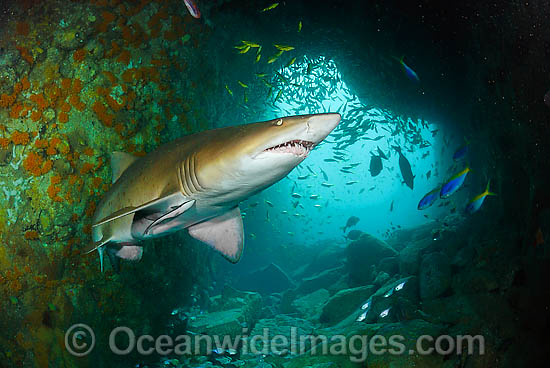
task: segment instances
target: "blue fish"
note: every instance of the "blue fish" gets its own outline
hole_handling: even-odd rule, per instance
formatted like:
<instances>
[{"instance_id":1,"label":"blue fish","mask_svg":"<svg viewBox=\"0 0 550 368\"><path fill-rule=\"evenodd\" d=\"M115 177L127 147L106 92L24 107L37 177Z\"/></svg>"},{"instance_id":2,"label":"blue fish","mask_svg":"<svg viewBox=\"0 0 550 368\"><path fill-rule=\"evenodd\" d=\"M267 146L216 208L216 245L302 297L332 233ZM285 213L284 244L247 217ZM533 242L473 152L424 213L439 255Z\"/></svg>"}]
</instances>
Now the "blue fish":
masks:
<instances>
[{"instance_id":1,"label":"blue fish","mask_svg":"<svg viewBox=\"0 0 550 368\"><path fill-rule=\"evenodd\" d=\"M496 196L496 194L492 192L489 191L490 179L487 184L486 188L484 192L478 195L471 200L466 207L466 212L469 213L473 213L479 210L481 207L484 201L487 196Z\"/></svg>"},{"instance_id":2,"label":"blue fish","mask_svg":"<svg viewBox=\"0 0 550 368\"><path fill-rule=\"evenodd\" d=\"M440 198L447 198L457 191L462 185L470 169L468 166L464 170L450 178L448 182L443 185L440 192Z\"/></svg>"},{"instance_id":3,"label":"blue fish","mask_svg":"<svg viewBox=\"0 0 550 368\"><path fill-rule=\"evenodd\" d=\"M436 188L428 193L422 198L418 204L418 210L423 210L428 208L433 205L433 203L437 200L439 193L440 189Z\"/></svg>"},{"instance_id":4,"label":"blue fish","mask_svg":"<svg viewBox=\"0 0 550 368\"><path fill-rule=\"evenodd\" d=\"M467 155L468 151L468 143L466 143L466 144L458 148L453 155L453 160L455 161L459 161L463 159Z\"/></svg>"},{"instance_id":5,"label":"blue fish","mask_svg":"<svg viewBox=\"0 0 550 368\"><path fill-rule=\"evenodd\" d=\"M399 62L403 68L404 71L408 78L414 81L419 82L420 80L416 72L411 68L403 61L404 59L404 57L400 58L402 59L394 58L399 61Z\"/></svg>"}]
</instances>

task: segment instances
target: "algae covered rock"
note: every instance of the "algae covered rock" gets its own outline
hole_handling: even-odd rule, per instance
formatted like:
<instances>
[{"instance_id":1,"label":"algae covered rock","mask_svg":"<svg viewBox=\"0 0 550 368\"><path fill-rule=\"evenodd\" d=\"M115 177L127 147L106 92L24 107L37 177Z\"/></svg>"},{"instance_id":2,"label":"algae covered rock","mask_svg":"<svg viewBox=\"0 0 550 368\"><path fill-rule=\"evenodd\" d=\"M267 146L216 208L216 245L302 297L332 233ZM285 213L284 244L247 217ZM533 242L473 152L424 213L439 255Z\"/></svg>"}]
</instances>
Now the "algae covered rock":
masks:
<instances>
[{"instance_id":1,"label":"algae covered rock","mask_svg":"<svg viewBox=\"0 0 550 368\"><path fill-rule=\"evenodd\" d=\"M241 277L236 286L243 290L253 290L265 295L282 292L294 286L294 284L290 278L280 267L273 263L270 263L269 265L244 276Z\"/></svg>"},{"instance_id":2,"label":"algae covered rock","mask_svg":"<svg viewBox=\"0 0 550 368\"><path fill-rule=\"evenodd\" d=\"M212 336L216 335L221 336L231 336L231 338L242 335L250 326L254 326L261 310L262 299L259 293L245 292L241 292L231 288L225 288L222 295L212 298L212 312L192 315L189 316L189 321L187 326L187 330L195 335L206 334ZM201 345L203 349L207 348Z\"/></svg>"},{"instance_id":3,"label":"algae covered rock","mask_svg":"<svg viewBox=\"0 0 550 368\"><path fill-rule=\"evenodd\" d=\"M304 278L296 290L296 294L307 294L320 289L328 289L332 285L337 282L344 273L344 267L337 267L335 268L326 270L308 278Z\"/></svg>"},{"instance_id":4,"label":"algae covered rock","mask_svg":"<svg viewBox=\"0 0 550 368\"><path fill-rule=\"evenodd\" d=\"M426 238L426 239L409 242L406 247L400 251L398 258L399 264L399 272L403 275L410 275L417 274L420 266L421 257L422 251L431 245L432 241L430 238Z\"/></svg>"},{"instance_id":5,"label":"algae covered rock","mask_svg":"<svg viewBox=\"0 0 550 368\"><path fill-rule=\"evenodd\" d=\"M226 286L223 290L221 294L211 298L210 311L217 312L238 309L242 310L247 316L246 320L250 323L257 319L261 310L262 304L262 298L260 294L255 292L250 292L240 291L230 287Z\"/></svg>"},{"instance_id":6,"label":"algae covered rock","mask_svg":"<svg viewBox=\"0 0 550 368\"><path fill-rule=\"evenodd\" d=\"M323 307L322 312L319 320L324 323L335 323L340 321L347 317L351 313L359 308L361 304L371 296L375 292L375 287L371 285L349 289L341 290L331 297Z\"/></svg>"},{"instance_id":7,"label":"algae covered rock","mask_svg":"<svg viewBox=\"0 0 550 368\"><path fill-rule=\"evenodd\" d=\"M298 311L303 318L310 320L318 320L321 309L330 296L329 292L325 289L321 289L295 300L292 304L293 308Z\"/></svg>"},{"instance_id":8,"label":"algae covered rock","mask_svg":"<svg viewBox=\"0 0 550 368\"><path fill-rule=\"evenodd\" d=\"M443 294L451 285L451 262L448 256L441 252L427 254L422 259L419 279L420 281L420 291L421 299L424 300L437 297Z\"/></svg>"},{"instance_id":9,"label":"algae covered rock","mask_svg":"<svg viewBox=\"0 0 550 368\"><path fill-rule=\"evenodd\" d=\"M371 266L376 266L383 258L397 256L397 252L387 243L368 234L363 234L359 239L350 243L347 249L347 265L351 280L358 285L371 283L372 279Z\"/></svg>"},{"instance_id":10,"label":"algae covered rock","mask_svg":"<svg viewBox=\"0 0 550 368\"><path fill-rule=\"evenodd\" d=\"M315 328L314 324L308 320L281 314L269 319L262 319L257 322L250 334L252 336L261 336L261 340L256 342L255 347L261 351L265 346L269 346L269 342L276 336L282 336L285 338L286 344L281 344L280 349L288 349L292 351L299 352L300 350L299 341L292 339L292 336L306 336L311 334L314 332Z\"/></svg>"},{"instance_id":11,"label":"algae covered rock","mask_svg":"<svg viewBox=\"0 0 550 368\"><path fill-rule=\"evenodd\" d=\"M394 368L423 367L423 368L440 367L444 366L445 356L437 354L432 354L426 355L418 353L416 345L419 337L424 335L428 335L435 338L445 333L445 328L443 325L433 324L419 319L409 321L389 324L388 324L377 330L376 334L380 336L384 340L389 343L391 336L399 336L398 345L387 348L386 352L381 354L369 353L366 359L367 367ZM427 349L434 346L427 341L423 344L422 349ZM387 351L392 348L397 354Z\"/></svg>"}]
</instances>

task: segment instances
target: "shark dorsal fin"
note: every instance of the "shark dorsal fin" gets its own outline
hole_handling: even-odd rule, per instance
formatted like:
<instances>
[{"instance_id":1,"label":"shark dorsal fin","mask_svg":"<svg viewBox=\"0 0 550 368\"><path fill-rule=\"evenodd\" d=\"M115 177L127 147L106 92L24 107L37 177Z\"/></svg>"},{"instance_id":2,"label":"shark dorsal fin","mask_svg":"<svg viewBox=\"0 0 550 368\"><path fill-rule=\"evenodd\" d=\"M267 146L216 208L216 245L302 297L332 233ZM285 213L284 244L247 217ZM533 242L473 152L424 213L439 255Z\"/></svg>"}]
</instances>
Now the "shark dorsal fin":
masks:
<instances>
[{"instance_id":1,"label":"shark dorsal fin","mask_svg":"<svg viewBox=\"0 0 550 368\"><path fill-rule=\"evenodd\" d=\"M234 209L222 215L189 227L189 234L196 239L208 244L219 252L227 259L233 263L237 263L241 257L244 245L243 224L239 207L235 207Z\"/></svg>"},{"instance_id":2,"label":"shark dorsal fin","mask_svg":"<svg viewBox=\"0 0 550 368\"><path fill-rule=\"evenodd\" d=\"M115 183L122 174L134 161L138 159L138 157L132 155L124 152L117 152L112 152L111 157L112 179L112 183Z\"/></svg>"}]
</instances>

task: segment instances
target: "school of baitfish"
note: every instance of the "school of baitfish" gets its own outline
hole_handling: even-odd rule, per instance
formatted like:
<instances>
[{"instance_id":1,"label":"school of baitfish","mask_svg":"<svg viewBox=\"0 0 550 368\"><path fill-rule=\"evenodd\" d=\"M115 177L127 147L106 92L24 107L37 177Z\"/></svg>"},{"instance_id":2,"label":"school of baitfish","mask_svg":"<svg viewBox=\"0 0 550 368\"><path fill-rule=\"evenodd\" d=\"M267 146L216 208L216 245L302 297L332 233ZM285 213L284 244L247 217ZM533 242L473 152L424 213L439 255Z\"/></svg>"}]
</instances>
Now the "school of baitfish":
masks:
<instances>
[{"instance_id":1,"label":"school of baitfish","mask_svg":"<svg viewBox=\"0 0 550 368\"><path fill-rule=\"evenodd\" d=\"M323 56L312 58L300 52L300 48L280 42L260 42L256 40L240 40L234 47L237 53L248 58L255 71L248 80L238 80L225 85L226 92L241 105L245 111L250 111L248 98L253 90L263 95L274 112L290 115L329 112L329 104L338 102L337 112L342 115L342 122L323 143L331 146L333 155L323 161L326 165L337 165L346 186L363 185L357 178L359 170L367 170L373 179L385 169L393 173L394 167L399 167L399 174L394 178L413 191L416 176L407 157L407 153L422 149L430 149L432 144L429 138L436 137L440 129L429 130L431 137L425 138L422 131L431 128L424 119L415 120L395 115L389 111L377 108L361 101L343 82L334 61ZM300 211L310 205L318 209L329 206L330 201L317 193L303 195L298 192L296 181L304 181L308 179L318 179L321 187L330 188L334 186L323 167L313 168L307 165L297 167L295 181L290 192L292 208L281 209L280 213L297 217L305 217ZM446 200L461 188L470 169L466 166L419 200L417 210L426 210L438 200ZM365 153L361 160L350 157L348 147L362 141L364 145L384 141L391 151L386 153L379 148ZM388 54L387 59L399 67L411 83L420 83L419 75L402 59ZM488 189L474 198L465 207L466 214L479 211L486 197L494 194ZM469 151L469 142L465 141L451 156L456 163L464 161ZM285 4L277 2L259 10L260 14L277 10ZM264 199L267 208L265 218L269 222L269 209L277 207L272 201ZM437 171L428 170L423 175L427 181L433 176L438 175ZM372 185L359 189L359 194L374 190L377 185ZM299 20L294 31L300 32L307 27ZM445 147L450 145L450 137L444 137ZM250 202L248 208L255 208L259 202ZM422 153L422 160L430 155L430 151ZM393 211L395 205L393 200L388 210ZM237 94L237 90L242 90L242 101ZM335 195L331 198L336 201L341 200Z\"/></svg>"}]
</instances>

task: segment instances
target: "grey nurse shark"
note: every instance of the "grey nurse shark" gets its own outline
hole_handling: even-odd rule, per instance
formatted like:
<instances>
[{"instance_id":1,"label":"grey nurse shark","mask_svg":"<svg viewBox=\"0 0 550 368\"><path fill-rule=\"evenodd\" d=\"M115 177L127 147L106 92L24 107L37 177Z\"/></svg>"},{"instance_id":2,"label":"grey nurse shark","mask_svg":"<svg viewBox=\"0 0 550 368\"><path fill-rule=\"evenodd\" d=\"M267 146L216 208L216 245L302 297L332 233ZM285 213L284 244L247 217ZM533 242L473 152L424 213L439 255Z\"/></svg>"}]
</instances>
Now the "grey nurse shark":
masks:
<instances>
[{"instance_id":1,"label":"grey nurse shark","mask_svg":"<svg viewBox=\"0 0 550 368\"><path fill-rule=\"evenodd\" d=\"M91 251L98 250L103 271L103 254L106 249L112 265L117 270L119 258L138 261L142 255L141 241L166 235L186 228L191 236L211 246L232 262L237 263L243 251L244 238L242 218L238 206L240 202L279 181L306 158L312 149L328 135L340 122L341 116L336 113L318 114L285 117L267 121L206 131L186 136L166 144L140 158L118 151L111 156L113 184L98 205L93 218L92 235L94 243Z\"/></svg>"}]
</instances>

